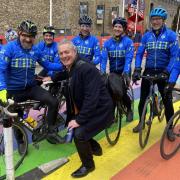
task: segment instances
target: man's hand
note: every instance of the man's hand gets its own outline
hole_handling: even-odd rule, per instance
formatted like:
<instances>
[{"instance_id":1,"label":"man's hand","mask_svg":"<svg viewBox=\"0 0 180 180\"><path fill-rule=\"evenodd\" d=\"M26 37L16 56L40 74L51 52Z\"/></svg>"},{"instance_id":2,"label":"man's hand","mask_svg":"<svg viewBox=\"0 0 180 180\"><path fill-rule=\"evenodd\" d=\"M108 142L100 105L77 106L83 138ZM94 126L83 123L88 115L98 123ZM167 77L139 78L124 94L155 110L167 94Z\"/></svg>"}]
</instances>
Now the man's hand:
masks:
<instances>
[{"instance_id":1,"label":"man's hand","mask_svg":"<svg viewBox=\"0 0 180 180\"><path fill-rule=\"evenodd\" d=\"M170 74L169 73L167 70L165 70L158 75L158 76L161 80L163 78L164 79L168 79Z\"/></svg>"},{"instance_id":2,"label":"man's hand","mask_svg":"<svg viewBox=\"0 0 180 180\"><path fill-rule=\"evenodd\" d=\"M52 80L50 76L46 77L45 76L42 80L43 82L50 81Z\"/></svg>"},{"instance_id":3,"label":"man's hand","mask_svg":"<svg viewBox=\"0 0 180 180\"><path fill-rule=\"evenodd\" d=\"M77 120L71 120L68 124L68 129L71 129L76 128L80 126L76 121Z\"/></svg>"},{"instance_id":4,"label":"man's hand","mask_svg":"<svg viewBox=\"0 0 180 180\"><path fill-rule=\"evenodd\" d=\"M130 80L130 75L127 73L123 73L122 76L124 79L126 86L129 87L131 79Z\"/></svg>"},{"instance_id":5,"label":"man's hand","mask_svg":"<svg viewBox=\"0 0 180 180\"><path fill-rule=\"evenodd\" d=\"M135 68L134 73L133 72L132 78L133 82L135 82L139 80L140 80L141 76L141 68Z\"/></svg>"},{"instance_id":6,"label":"man's hand","mask_svg":"<svg viewBox=\"0 0 180 180\"><path fill-rule=\"evenodd\" d=\"M6 106L7 100L7 90L3 89L4 90L0 90L0 104L4 106L5 104Z\"/></svg>"}]
</instances>

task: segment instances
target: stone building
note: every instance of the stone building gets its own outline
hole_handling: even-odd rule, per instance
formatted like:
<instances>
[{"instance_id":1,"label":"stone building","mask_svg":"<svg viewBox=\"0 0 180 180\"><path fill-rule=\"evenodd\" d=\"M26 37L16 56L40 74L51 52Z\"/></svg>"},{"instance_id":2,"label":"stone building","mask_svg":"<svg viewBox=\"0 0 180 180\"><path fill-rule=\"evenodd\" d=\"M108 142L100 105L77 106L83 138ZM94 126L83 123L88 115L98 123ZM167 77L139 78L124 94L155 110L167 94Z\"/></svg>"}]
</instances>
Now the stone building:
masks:
<instances>
[{"instance_id":1,"label":"stone building","mask_svg":"<svg viewBox=\"0 0 180 180\"><path fill-rule=\"evenodd\" d=\"M57 30L58 34L63 34L66 32L67 35L77 35L79 27L78 26L78 21L80 14L80 5L87 5L82 7L87 7L88 15L92 16L93 22L93 33L96 35L101 35L102 33L106 34L107 33L111 33L112 13L112 9L118 10L120 15L122 15L122 9L123 5L122 4L123 0L52 0L52 23ZM43 26L49 24L49 9L50 0L0 0L1 7L0 16L0 34L2 35L9 28L14 28L16 29L18 25L22 20L29 19L35 22L38 26L39 31L38 36L41 37L41 33L43 29ZM145 0L146 4L146 11L144 25L148 28L148 18L147 14L149 13L150 5L161 5L168 9L170 15L167 24L170 26L175 13L177 8L177 4L176 0L155 0L149 1L151 0ZM98 11L101 17L101 13L103 12L104 16L104 20L97 20L97 7L99 8ZM105 11L101 10L104 6Z\"/></svg>"}]
</instances>

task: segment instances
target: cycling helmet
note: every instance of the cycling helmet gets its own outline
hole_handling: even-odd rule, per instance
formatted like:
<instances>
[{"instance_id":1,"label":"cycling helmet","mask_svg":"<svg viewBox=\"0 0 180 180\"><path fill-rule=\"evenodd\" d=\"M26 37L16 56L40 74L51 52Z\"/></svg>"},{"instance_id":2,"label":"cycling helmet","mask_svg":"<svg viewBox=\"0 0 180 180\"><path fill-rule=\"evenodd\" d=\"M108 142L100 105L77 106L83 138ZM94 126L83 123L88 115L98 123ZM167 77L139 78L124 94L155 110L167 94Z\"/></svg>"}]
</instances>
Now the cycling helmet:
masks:
<instances>
[{"instance_id":1,"label":"cycling helmet","mask_svg":"<svg viewBox=\"0 0 180 180\"><path fill-rule=\"evenodd\" d=\"M17 32L12 29L8 29L5 34L5 38L7 42L14 40L18 38L18 36Z\"/></svg>"},{"instance_id":2,"label":"cycling helmet","mask_svg":"<svg viewBox=\"0 0 180 180\"><path fill-rule=\"evenodd\" d=\"M113 26L115 26L115 24L121 24L124 30L125 29L126 31L127 27L127 23L126 19L121 17L118 17L114 19L113 22Z\"/></svg>"},{"instance_id":3,"label":"cycling helmet","mask_svg":"<svg viewBox=\"0 0 180 180\"><path fill-rule=\"evenodd\" d=\"M165 20L166 19L167 19L168 14L166 10L160 7L156 7L158 8L154 8L150 13L150 18L156 16L158 16Z\"/></svg>"},{"instance_id":4,"label":"cycling helmet","mask_svg":"<svg viewBox=\"0 0 180 180\"><path fill-rule=\"evenodd\" d=\"M79 25L84 24L91 25L92 24L92 20L91 17L90 17L86 15L82 15L84 16L80 17L79 21Z\"/></svg>"},{"instance_id":5,"label":"cycling helmet","mask_svg":"<svg viewBox=\"0 0 180 180\"><path fill-rule=\"evenodd\" d=\"M55 28L52 26L44 26L43 32L43 36L45 33L49 33L54 35L55 33Z\"/></svg>"},{"instance_id":6,"label":"cycling helmet","mask_svg":"<svg viewBox=\"0 0 180 180\"><path fill-rule=\"evenodd\" d=\"M22 22L21 23L18 27L19 30L22 31L23 31L34 36L38 35L37 34L37 27L33 22L29 20L26 20Z\"/></svg>"}]
</instances>

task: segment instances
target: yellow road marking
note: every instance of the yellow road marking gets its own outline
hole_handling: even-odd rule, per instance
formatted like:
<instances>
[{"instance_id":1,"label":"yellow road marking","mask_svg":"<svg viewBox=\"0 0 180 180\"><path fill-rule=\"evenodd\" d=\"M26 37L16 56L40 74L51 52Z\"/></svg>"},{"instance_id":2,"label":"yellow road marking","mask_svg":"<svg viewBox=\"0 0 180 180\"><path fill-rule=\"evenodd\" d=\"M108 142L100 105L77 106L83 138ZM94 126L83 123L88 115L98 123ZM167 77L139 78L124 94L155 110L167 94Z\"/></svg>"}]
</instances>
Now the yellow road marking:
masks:
<instances>
[{"instance_id":1,"label":"yellow road marking","mask_svg":"<svg viewBox=\"0 0 180 180\"><path fill-rule=\"evenodd\" d=\"M160 139L162 133L165 126L165 120L161 123L160 124L156 117L153 123L153 124L147 147L143 150L139 147L138 136L139 138L138 134L136 134L132 133L132 128L136 125L138 121L137 120L122 128L122 129L119 141L114 147L110 146L107 141L105 137L99 141L103 149L103 156L98 157L94 156L95 163L96 167L96 170L91 173L87 176L83 178L80 179L83 180L108 180L114 175L125 167L140 155L151 146ZM53 179L62 180L71 180L75 179L71 177L71 173L75 171L81 164L77 153L76 153L69 157L69 163L68 163L51 174L43 179L44 180L55 180ZM175 109L179 108L180 105L180 101L175 103Z\"/></svg>"}]
</instances>

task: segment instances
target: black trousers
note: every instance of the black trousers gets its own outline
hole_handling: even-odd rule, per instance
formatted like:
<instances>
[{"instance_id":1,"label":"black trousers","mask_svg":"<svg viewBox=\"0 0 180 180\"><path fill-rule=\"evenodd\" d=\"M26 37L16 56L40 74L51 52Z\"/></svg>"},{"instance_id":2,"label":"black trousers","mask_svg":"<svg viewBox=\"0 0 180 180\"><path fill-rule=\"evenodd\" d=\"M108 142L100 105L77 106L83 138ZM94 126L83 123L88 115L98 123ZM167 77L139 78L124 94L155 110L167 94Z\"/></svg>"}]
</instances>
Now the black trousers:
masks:
<instances>
[{"instance_id":1,"label":"black trousers","mask_svg":"<svg viewBox=\"0 0 180 180\"><path fill-rule=\"evenodd\" d=\"M12 98L17 102L22 102L28 100L36 100L41 102L42 103L47 105L48 107L47 119L49 127L54 125L55 124L58 111L58 102L56 98L51 95L48 91L37 85L33 87L29 87L24 90L16 91L8 91L8 97Z\"/></svg>"},{"instance_id":2,"label":"black trousers","mask_svg":"<svg viewBox=\"0 0 180 180\"><path fill-rule=\"evenodd\" d=\"M77 151L83 166L87 167L91 167L90 168L95 166L94 164L92 150L92 145L91 140L93 139L85 140L86 133L85 130L83 126L79 126L81 127L75 128L74 133L74 140Z\"/></svg>"},{"instance_id":3,"label":"black trousers","mask_svg":"<svg viewBox=\"0 0 180 180\"><path fill-rule=\"evenodd\" d=\"M165 97L164 89L167 84L166 80L158 80L153 83L156 84L157 84L158 89L161 95L162 99L165 109L165 113L166 121L168 122L173 115L174 113L174 111L172 99L172 94L171 92L167 94L166 95ZM141 88L140 100L138 108L139 112L139 117L143 116L142 115L142 113L147 96L148 97L150 90L150 82L148 80L144 79L142 79ZM150 74L148 71L143 74ZM152 74L153 76L154 74L154 73Z\"/></svg>"}]
</instances>

